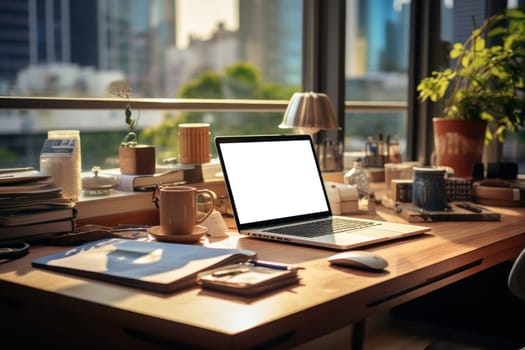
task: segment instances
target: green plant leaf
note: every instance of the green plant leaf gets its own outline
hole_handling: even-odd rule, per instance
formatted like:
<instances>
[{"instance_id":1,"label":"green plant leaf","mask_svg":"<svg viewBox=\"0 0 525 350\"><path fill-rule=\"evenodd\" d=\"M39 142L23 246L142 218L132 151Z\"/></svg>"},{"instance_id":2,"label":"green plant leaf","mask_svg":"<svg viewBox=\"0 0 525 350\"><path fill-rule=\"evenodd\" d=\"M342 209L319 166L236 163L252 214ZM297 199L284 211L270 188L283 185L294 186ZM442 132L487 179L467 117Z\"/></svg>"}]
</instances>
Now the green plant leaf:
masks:
<instances>
[{"instance_id":1,"label":"green plant leaf","mask_svg":"<svg viewBox=\"0 0 525 350\"><path fill-rule=\"evenodd\" d=\"M481 37L477 37L474 41L474 45L473 47L475 51L481 51L486 48L485 43L485 39L484 39Z\"/></svg>"},{"instance_id":2,"label":"green plant leaf","mask_svg":"<svg viewBox=\"0 0 525 350\"><path fill-rule=\"evenodd\" d=\"M499 35L502 35L506 33L506 29L502 27L495 27L487 32L487 35L491 37Z\"/></svg>"},{"instance_id":3,"label":"green plant leaf","mask_svg":"<svg viewBox=\"0 0 525 350\"><path fill-rule=\"evenodd\" d=\"M481 114L481 118L482 120L486 120L487 122L491 122L495 120L495 119L491 114L486 112L482 112Z\"/></svg>"},{"instance_id":4,"label":"green plant leaf","mask_svg":"<svg viewBox=\"0 0 525 350\"><path fill-rule=\"evenodd\" d=\"M453 59L457 58L463 53L464 49L464 47L462 43L455 43L450 53L450 57Z\"/></svg>"}]
</instances>

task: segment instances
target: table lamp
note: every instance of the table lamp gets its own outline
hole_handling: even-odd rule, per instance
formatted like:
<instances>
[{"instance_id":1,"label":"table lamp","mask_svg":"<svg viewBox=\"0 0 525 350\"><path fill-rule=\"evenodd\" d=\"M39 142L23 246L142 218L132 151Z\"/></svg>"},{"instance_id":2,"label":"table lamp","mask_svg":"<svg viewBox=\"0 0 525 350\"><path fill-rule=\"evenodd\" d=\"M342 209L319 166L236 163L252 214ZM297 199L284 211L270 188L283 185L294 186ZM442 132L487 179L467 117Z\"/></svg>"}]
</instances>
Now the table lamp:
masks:
<instances>
[{"instance_id":1,"label":"table lamp","mask_svg":"<svg viewBox=\"0 0 525 350\"><path fill-rule=\"evenodd\" d=\"M329 98L327 94L315 92L298 92L293 94L288 105L279 128L296 128L302 133L308 133L315 140L314 135L321 130L335 130L339 128L335 113ZM330 140L322 140L322 142L316 142L316 151L320 166L322 171L336 171L342 169L342 160L343 146Z\"/></svg>"},{"instance_id":2,"label":"table lamp","mask_svg":"<svg viewBox=\"0 0 525 350\"><path fill-rule=\"evenodd\" d=\"M328 95L323 93L311 92L298 92L293 94L279 126L281 128L296 128L305 133L314 134L321 130L338 129L338 123Z\"/></svg>"}]
</instances>

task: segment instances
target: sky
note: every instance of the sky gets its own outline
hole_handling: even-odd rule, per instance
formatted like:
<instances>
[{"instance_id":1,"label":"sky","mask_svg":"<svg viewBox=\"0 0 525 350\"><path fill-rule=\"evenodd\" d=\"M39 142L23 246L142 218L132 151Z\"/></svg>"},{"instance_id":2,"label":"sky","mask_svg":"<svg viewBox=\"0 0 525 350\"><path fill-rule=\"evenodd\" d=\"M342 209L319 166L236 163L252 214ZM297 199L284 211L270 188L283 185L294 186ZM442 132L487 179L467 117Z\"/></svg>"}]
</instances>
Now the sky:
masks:
<instances>
[{"instance_id":1,"label":"sky","mask_svg":"<svg viewBox=\"0 0 525 350\"><path fill-rule=\"evenodd\" d=\"M188 43L188 38L190 34L201 39L208 39L217 27L218 23L221 21L225 23L225 28L229 30L238 30L238 0L178 0L176 9L177 17L177 46L180 48L186 48Z\"/></svg>"}]
</instances>

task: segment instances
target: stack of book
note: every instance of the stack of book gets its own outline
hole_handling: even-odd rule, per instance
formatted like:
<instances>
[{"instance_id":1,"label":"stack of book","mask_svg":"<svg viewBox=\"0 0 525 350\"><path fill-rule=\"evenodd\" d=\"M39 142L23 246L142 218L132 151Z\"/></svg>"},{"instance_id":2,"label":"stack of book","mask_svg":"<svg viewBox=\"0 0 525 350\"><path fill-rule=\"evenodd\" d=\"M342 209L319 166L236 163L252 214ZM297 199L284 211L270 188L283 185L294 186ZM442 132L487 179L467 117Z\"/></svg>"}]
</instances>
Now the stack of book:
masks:
<instances>
[{"instance_id":1,"label":"stack of book","mask_svg":"<svg viewBox=\"0 0 525 350\"><path fill-rule=\"evenodd\" d=\"M209 180L223 179L221 166L217 159L208 163L202 164L179 164L163 166L157 166L155 174L122 174L119 168L106 169L101 171L102 174L110 175L117 178L116 190L126 192L152 191L159 185L177 185L197 183L203 182Z\"/></svg>"},{"instance_id":2,"label":"stack of book","mask_svg":"<svg viewBox=\"0 0 525 350\"><path fill-rule=\"evenodd\" d=\"M0 169L0 242L21 241L62 233L74 232L76 215L75 202L63 197L63 190L55 184L49 176L42 174L31 168L15 169Z\"/></svg>"},{"instance_id":3,"label":"stack of book","mask_svg":"<svg viewBox=\"0 0 525 350\"><path fill-rule=\"evenodd\" d=\"M103 170L102 173L114 176L118 179L116 190L129 192L138 191L151 191L158 185L164 184L165 185L176 185L186 183L185 172L190 171L195 168L193 165L178 164L173 166L164 168L160 167L156 169L156 173L152 174L142 174L138 175L134 174L122 174L118 168Z\"/></svg>"}]
</instances>

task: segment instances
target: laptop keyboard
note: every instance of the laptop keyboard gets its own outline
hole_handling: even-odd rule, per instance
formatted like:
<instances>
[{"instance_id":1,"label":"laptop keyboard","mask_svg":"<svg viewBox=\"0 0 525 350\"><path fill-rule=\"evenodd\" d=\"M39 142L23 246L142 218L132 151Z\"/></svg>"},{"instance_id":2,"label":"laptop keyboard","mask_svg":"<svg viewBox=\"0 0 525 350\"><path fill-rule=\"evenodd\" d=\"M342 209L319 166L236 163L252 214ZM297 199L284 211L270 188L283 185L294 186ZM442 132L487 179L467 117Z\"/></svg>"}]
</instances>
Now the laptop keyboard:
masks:
<instances>
[{"instance_id":1,"label":"laptop keyboard","mask_svg":"<svg viewBox=\"0 0 525 350\"><path fill-rule=\"evenodd\" d=\"M314 237L337 233L346 232L353 230L372 226L380 224L376 221L361 221L348 219L332 218L333 219L322 220L299 224L274 228L264 231L267 232L272 232L284 234L291 234L304 237Z\"/></svg>"}]
</instances>

